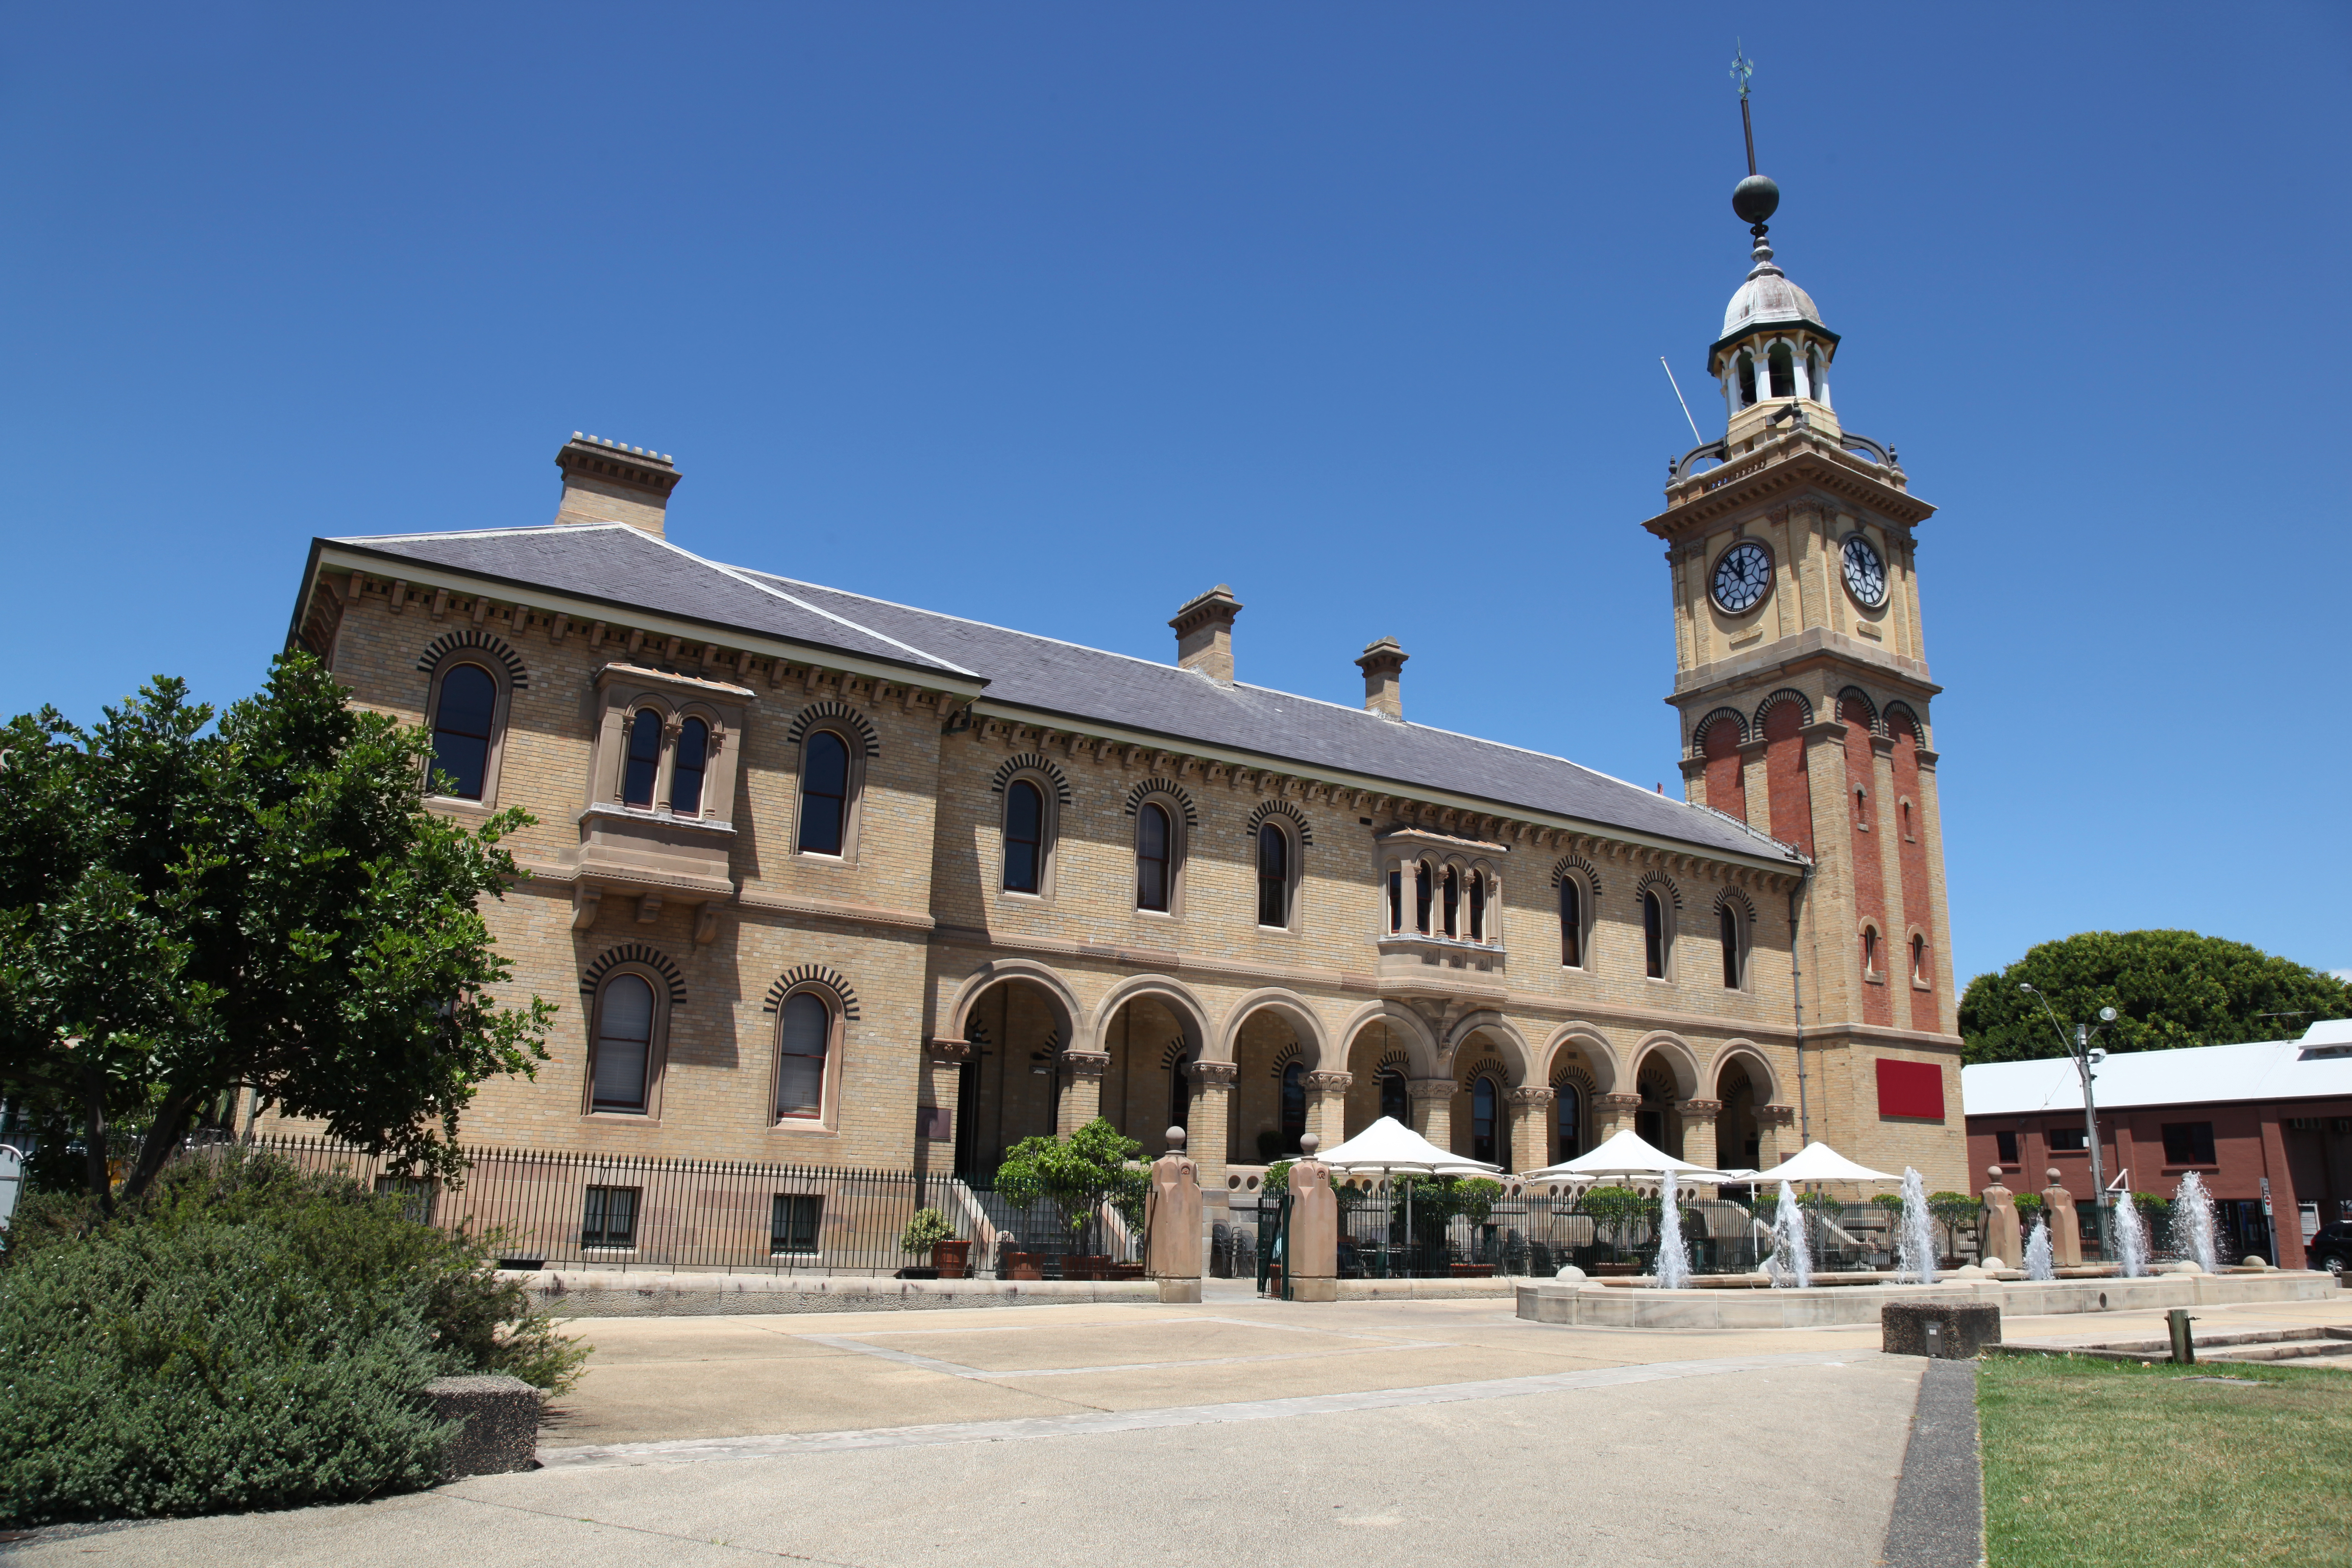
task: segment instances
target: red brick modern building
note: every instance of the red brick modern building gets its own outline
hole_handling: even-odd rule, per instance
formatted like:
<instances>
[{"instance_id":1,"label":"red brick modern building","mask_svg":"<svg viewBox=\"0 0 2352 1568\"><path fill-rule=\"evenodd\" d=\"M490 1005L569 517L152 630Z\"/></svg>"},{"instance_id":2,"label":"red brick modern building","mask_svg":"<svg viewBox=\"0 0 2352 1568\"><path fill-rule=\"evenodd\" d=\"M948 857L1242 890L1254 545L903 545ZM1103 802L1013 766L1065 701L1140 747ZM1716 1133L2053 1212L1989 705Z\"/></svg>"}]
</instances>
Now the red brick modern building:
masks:
<instances>
[{"instance_id":1,"label":"red brick modern building","mask_svg":"<svg viewBox=\"0 0 2352 1568\"><path fill-rule=\"evenodd\" d=\"M2095 1068L2099 1134L2107 1184L2170 1197L2184 1174L2199 1171L2216 1201L2231 1256L2268 1255L2282 1268L2305 1268L2305 1243L2321 1224L2352 1218L2352 1018L2315 1024L2301 1039L2112 1055ZM1962 1075L1971 1177L2000 1163L2005 1184L2020 1191L2040 1190L2051 1167L2077 1199L2087 1199L2092 1186L2080 1077L2071 1058L1968 1066Z\"/></svg>"}]
</instances>

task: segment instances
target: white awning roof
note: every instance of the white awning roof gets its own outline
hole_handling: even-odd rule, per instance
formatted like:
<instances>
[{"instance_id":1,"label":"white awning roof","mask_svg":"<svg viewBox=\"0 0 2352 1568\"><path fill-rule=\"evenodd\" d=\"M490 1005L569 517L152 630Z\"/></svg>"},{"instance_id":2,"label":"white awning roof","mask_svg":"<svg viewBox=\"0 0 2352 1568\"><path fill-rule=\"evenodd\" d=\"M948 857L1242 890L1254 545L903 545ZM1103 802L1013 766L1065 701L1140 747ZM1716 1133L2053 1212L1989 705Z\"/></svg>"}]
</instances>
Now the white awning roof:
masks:
<instances>
[{"instance_id":1,"label":"white awning roof","mask_svg":"<svg viewBox=\"0 0 2352 1568\"><path fill-rule=\"evenodd\" d=\"M1759 1184L1782 1182L1898 1181L1903 1178L1861 1166L1816 1140L1794 1156L1768 1170L1756 1173L1748 1179Z\"/></svg>"},{"instance_id":2,"label":"white awning roof","mask_svg":"<svg viewBox=\"0 0 2352 1568\"><path fill-rule=\"evenodd\" d=\"M1500 1166L1461 1157L1441 1149L1391 1117L1383 1116L1360 1133L1328 1151L1318 1151L1311 1156L1333 1169L1353 1174L1489 1174L1498 1173Z\"/></svg>"},{"instance_id":3,"label":"white awning roof","mask_svg":"<svg viewBox=\"0 0 2352 1568\"><path fill-rule=\"evenodd\" d=\"M1658 1178L1671 1171L1680 1178L1719 1184L1732 1179L1725 1172L1687 1163L1654 1148L1630 1129L1618 1132L1591 1152L1558 1164L1522 1173L1525 1180L1590 1181L1617 1178Z\"/></svg>"}]
</instances>

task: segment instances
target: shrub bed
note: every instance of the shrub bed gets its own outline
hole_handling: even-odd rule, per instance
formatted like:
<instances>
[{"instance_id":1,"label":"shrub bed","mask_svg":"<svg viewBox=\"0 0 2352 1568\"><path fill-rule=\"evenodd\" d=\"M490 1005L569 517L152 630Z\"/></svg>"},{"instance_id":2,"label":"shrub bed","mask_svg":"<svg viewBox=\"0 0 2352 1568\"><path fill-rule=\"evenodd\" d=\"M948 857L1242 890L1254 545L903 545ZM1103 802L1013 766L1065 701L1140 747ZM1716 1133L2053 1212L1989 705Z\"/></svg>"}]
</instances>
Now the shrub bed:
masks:
<instances>
[{"instance_id":1,"label":"shrub bed","mask_svg":"<svg viewBox=\"0 0 2352 1568\"><path fill-rule=\"evenodd\" d=\"M487 1240L410 1222L398 1197L371 1195L343 1179L304 1174L278 1162L233 1153L186 1162L110 1221L79 1199L29 1198L16 1217L0 1287L0 1521L7 1525L195 1513L347 1500L432 1484L446 1433L422 1398L428 1379L451 1373L503 1372L556 1392L570 1384L586 1353L533 1310L519 1286L497 1280Z\"/></svg>"}]
</instances>

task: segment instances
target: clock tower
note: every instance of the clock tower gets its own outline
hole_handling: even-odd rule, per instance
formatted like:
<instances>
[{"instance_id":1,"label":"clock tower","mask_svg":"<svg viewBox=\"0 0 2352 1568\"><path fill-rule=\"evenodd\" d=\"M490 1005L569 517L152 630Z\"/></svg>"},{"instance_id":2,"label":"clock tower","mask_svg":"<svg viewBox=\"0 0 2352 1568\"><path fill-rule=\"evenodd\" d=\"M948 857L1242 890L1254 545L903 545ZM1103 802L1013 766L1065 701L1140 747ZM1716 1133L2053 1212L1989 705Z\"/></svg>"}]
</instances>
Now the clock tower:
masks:
<instances>
[{"instance_id":1,"label":"clock tower","mask_svg":"<svg viewBox=\"0 0 2352 1568\"><path fill-rule=\"evenodd\" d=\"M1685 796L1803 850L1815 867L1786 918L1801 971L1801 1027L1813 1088L1812 1136L1860 1138L1859 1159L1887 1104L1919 1102L1879 1089L1905 1074L1868 1065L1882 1056L1948 1066L1950 1126L1958 1127L1956 991L1950 967L1931 704L1916 570L1916 532L1935 509L1912 494L1894 448L1845 431L1831 400L1832 368L1841 344L1811 296L1780 269L1766 235L1780 195L1772 182L1752 173L1734 192L1734 210L1752 226L1752 268L1731 299L1706 363L1726 399L1726 433L1673 463L1663 511L1643 525L1665 542L1675 615L1677 678L1668 700L1679 712Z\"/></svg>"}]
</instances>

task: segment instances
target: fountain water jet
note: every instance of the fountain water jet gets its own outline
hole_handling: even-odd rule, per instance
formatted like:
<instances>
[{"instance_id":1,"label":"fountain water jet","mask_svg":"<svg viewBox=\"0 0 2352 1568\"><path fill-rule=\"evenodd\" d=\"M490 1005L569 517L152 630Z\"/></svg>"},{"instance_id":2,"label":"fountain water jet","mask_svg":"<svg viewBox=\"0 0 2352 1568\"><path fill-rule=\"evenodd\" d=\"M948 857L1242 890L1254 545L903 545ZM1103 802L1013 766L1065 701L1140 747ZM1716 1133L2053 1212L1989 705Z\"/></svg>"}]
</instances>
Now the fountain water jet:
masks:
<instances>
[{"instance_id":1,"label":"fountain water jet","mask_svg":"<svg viewBox=\"0 0 2352 1568\"><path fill-rule=\"evenodd\" d=\"M1902 1210L1897 1237L1898 1274L1910 1276L1918 1284L1934 1284L1937 1250L1922 1176L1915 1168L1906 1166L1901 1188Z\"/></svg>"},{"instance_id":2,"label":"fountain water jet","mask_svg":"<svg viewBox=\"0 0 2352 1568\"><path fill-rule=\"evenodd\" d=\"M2219 1266L2216 1221L2212 1202L2198 1172L2190 1171L2182 1177L2177 1188L2170 1217L2170 1243L2176 1256L2193 1259L2206 1274L2217 1272Z\"/></svg>"},{"instance_id":3,"label":"fountain water jet","mask_svg":"<svg viewBox=\"0 0 2352 1568\"><path fill-rule=\"evenodd\" d=\"M2140 1278L2147 1273L2149 1251L2146 1225L2132 1194L2125 1190L2115 1206L2112 1227L2122 1272L2126 1278Z\"/></svg>"},{"instance_id":4,"label":"fountain water jet","mask_svg":"<svg viewBox=\"0 0 2352 1568\"><path fill-rule=\"evenodd\" d=\"M2033 1281L2047 1281L2055 1279L2053 1246L2046 1217L2037 1216L2033 1230L2026 1247L2023 1266L2028 1279Z\"/></svg>"},{"instance_id":5,"label":"fountain water jet","mask_svg":"<svg viewBox=\"0 0 2352 1568\"><path fill-rule=\"evenodd\" d=\"M1664 1174L1660 1191L1661 1211L1657 1232L1658 1247L1654 1273L1658 1289L1673 1289L1685 1288L1690 1271L1689 1258L1682 1233L1678 1205L1676 1175L1670 1170Z\"/></svg>"},{"instance_id":6,"label":"fountain water jet","mask_svg":"<svg viewBox=\"0 0 2352 1568\"><path fill-rule=\"evenodd\" d=\"M1771 1280L1775 1287L1808 1288L1811 1284L1811 1257L1803 1212L1789 1182L1781 1182L1772 1228L1774 1268Z\"/></svg>"}]
</instances>

